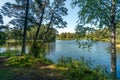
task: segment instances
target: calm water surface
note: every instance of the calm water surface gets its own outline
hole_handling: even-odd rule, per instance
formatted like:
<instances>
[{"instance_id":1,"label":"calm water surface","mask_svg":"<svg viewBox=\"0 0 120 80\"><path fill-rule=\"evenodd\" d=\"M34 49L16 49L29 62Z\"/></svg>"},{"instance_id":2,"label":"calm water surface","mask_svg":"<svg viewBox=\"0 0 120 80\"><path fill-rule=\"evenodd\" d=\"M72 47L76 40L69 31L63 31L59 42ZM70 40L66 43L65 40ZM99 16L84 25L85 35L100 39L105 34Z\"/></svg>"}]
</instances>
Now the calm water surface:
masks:
<instances>
[{"instance_id":1,"label":"calm water surface","mask_svg":"<svg viewBox=\"0 0 120 80\"><path fill-rule=\"evenodd\" d=\"M110 66L111 60L110 62L111 56L108 49L110 48L108 48L110 44L105 42L98 42L92 46L92 49L91 47L90 51L87 49L82 49L78 48L78 46L75 42L74 40L68 40L70 41L66 40L56 40L56 42L49 43L48 45L50 48L47 55L48 58L55 62L57 62L57 61L61 56L70 57L75 58L73 59L80 58L81 56L87 59L91 59L93 62L92 61L93 66L100 65L104 66L102 65L104 65L108 67L108 68L110 72ZM117 66L118 76L120 79L120 73L119 75L120 71L120 49L117 49Z\"/></svg>"},{"instance_id":2,"label":"calm water surface","mask_svg":"<svg viewBox=\"0 0 120 80\"><path fill-rule=\"evenodd\" d=\"M78 48L78 46L75 42L75 40L56 40L56 42L52 42L48 43L45 45L47 54L47 58L51 59L52 61L57 62L58 59L62 56L67 57L71 57L75 59L78 58L82 57L81 56L87 59L91 59L93 62L92 61L93 66L98 65L103 65L107 66L110 71L110 65L111 61L110 60L111 56L109 52L108 54L109 49L108 51L109 43L103 42L98 42L91 47L90 52L88 49L84 49ZM21 47L16 45L17 46L13 45L11 46L6 46L0 47L0 52L3 52L7 50L21 50ZM119 79L120 77L120 73L119 75L120 71L120 49L117 49L117 68ZM30 44L28 47L27 45L27 50L26 52L30 51L29 50Z\"/></svg>"}]
</instances>

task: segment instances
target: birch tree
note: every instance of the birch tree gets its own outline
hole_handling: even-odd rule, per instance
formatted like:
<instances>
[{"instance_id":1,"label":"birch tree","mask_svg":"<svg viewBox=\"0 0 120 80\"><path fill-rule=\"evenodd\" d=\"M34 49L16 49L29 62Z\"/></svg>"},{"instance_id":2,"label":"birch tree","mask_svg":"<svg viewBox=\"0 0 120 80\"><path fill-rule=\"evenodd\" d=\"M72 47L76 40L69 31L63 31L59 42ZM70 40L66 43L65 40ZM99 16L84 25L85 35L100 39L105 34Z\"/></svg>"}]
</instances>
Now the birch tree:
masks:
<instances>
[{"instance_id":1,"label":"birch tree","mask_svg":"<svg viewBox=\"0 0 120 80\"><path fill-rule=\"evenodd\" d=\"M72 5L74 6L78 6L79 10L78 14L79 16L78 24L76 30L78 34L82 33L83 34L88 32L89 31L93 31L93 28L92 30L88 27L87 26L87 25L91 25L97 28L101 28L108 27L109 31L110 31L110 35L109 35L111 47L110 49L111 55L111 70L112 78L115 80L117 71L116 66L116 25L119 21L120 23L120 0L72 0Z\"/></svg>"}]
</instances>

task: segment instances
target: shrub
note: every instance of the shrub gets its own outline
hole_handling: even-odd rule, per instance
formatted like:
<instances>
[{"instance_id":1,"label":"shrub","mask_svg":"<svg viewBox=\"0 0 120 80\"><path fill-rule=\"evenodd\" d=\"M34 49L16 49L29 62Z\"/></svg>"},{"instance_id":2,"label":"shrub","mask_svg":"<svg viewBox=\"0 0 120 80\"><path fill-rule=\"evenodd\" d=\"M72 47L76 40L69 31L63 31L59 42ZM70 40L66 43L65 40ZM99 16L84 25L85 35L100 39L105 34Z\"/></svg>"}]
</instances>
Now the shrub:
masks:
<instances>
[{"instance_id":1,"label":"shrub","mask_svg":"<svg viewBox=\"0 0 120 80\"><path fill-rule=\"evenodd\" d=\"M28 55L25 55L21 56L13 56L8 59L7 63L9 66L16 67L28 67L33 66L33 65L38 63L47 64L52 64L52 61L46 58L36 58Z\"/></svg>"},{"instance_id":2,"label":"shrub","mask_svg":"<svg viewBox=\"0 0 120 80\"><path fill-rule=\"evenodd\" d=\"M0 56L11 57L17 55L18 55L19 51L17 50L8 50L5 52L0 53Z\"/></svg>"},{"instance_id":3,"label":"shrub","mask_svg":"<svg viewBox=\"0 0 120 80\"><path fill-rule=\"evenodd\" d=\"M82 57L81 59L77 60L73 59L69 57L65 58L67 57L63 57L59 59L57 66L59 66L67 68L67 69L64 73L63 71L63 75L65 75L65 77L69 80L97 80L95 79L100 80L106 80L108 78L106 74L105 76L106 73L103 71L106 70L101 67L91 68L90 65L89 60L84 60L86 59Z\"/></svg>"},{"instance_id":4,"label":"shrub","mask_svg":"<svg viewBox=\"0 0 120 80\"><path fill-rule=\"evenodd\" d=\"M42 47L44 46L40 46L39 47L38 42L34 43L34 45L32 47L30 54L32 54L33 57L38 59L38 61L43 63L46 64L52 64L53 63L50 59L46 58L46 54L48 53L46 53L44 48Z\"/></svg>"},{"instance_id":5,"label":"shrub","mask_svg":"<svg viewBox=\"0 0 120 80\"><path fill-rule=\"evenodd\" d=\"M27 67L31 66L36 63L37 59L34 58L27 55L23 55L25 56L14 56L9 58L7 62L8 65L15 67Z\"/></svg>"},{"instance_id":6,"label":"shrub","mask_svg":"<svg viewBox=\"0 0 120 80\"><path fill-rule=\"evenodd\" d=\"M41 58L45 58L46 54L45 50L41 45L40 47L38 42L35 42L31 49L30 55L31 53L33 57L34 56L36 58L40 57Z\"/></svg>"}]
</instances>

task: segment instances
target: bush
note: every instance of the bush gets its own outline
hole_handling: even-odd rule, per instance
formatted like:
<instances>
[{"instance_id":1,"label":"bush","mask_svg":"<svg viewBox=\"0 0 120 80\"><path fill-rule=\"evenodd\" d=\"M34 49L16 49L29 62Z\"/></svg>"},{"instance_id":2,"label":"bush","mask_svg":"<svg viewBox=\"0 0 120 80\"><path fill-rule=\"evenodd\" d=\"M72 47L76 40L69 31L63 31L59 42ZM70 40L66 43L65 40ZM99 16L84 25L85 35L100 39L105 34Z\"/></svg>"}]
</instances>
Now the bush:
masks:
<instances>
[{"instance_id":1,"label":"bush","mask_svg":"<svg viewBox=\"0 0 120 80\"><path fill-rule=\"evenodd\" d=\"M46 58L36 58L28 55L25 55L21 56L13 56L8 59L7 63L9 66L16 67L28 67L33 66L33 65L38 63L47 64L52 64L52 61Z\"/></svg>"},{"instance_id":2,"label":"bush","mask_svg":"<svg viewBox=\"0 0 120 80\"><path fill-rule=\"evenodd\" d=\"M31 66L36 63L37 59L31 57L27 55L28 56L24 55L26 56L14 56L9 58L7 64L14 67L27 67Z\"/></svg>"},{"instance_id":3,"label":"bush","mask_svg":"<svg viewBox=\"0 0 120 80\"><path fill-rule=\"evenodd\" d=\"M6 52L0 53L0 56L11 57L17 55L18 55L19 51L17 50L7 50Z\"/></svg>"},{"instance_id":4,"label":"bush","mask_svg":"<svg viewBox=\"0 0 120 80\"><path fill-rule=\"evenodd\" d=\"M48 54L44 51L46 50L42 47L44 46L40 46L39 47L38 42L35 42L33 46L32 47L30 54L33 54L31 55L35 58L38 58L39 61L45 64L52 64L53 63L50 59L46 58L46 54Z\"/></svg>"},{"instance_id":5,"label":"bush","mask_svg":"<svg viewBox=\"0 0 120 80\"><path fill-rule=\"evenodd\" d=\"M32 47L31 50L30 55L31 53L33 57L34 56L36 58L40 57L41 58L45 58L46 57L46 53L44 47L43 49L41 45L40 47L38 42L35 42Z\"/></svg>"},{"instance_id":6,"label":"bush","mask_svg":"<svg viewBox=\"0 0 120 80\"><path fill-rule=\"evenodd\" d=\"M107 78L108 77L104 74L107 74L103 71L106 70L101 67L98 67L94 68L94 69L90 67L90 65L89 61L84 59L83 56L80 60L76 60L69 57L65 58L67 57L63 57L59 59L57 66L60 66L68 69L62 74L66 76L65 77L69 80L97 80L95 79L100 80L106 80Z\"/></svg>"},{"instance_id":7,"label":"bush","mask_svg":"<svg viewBox=\"0 0 120 80\"><path fill-rule=\"evenodd\" d=\"M4 32L0 31L0 45L4 45L6 42L6 34Z\"/></svg>"}]
</instances>

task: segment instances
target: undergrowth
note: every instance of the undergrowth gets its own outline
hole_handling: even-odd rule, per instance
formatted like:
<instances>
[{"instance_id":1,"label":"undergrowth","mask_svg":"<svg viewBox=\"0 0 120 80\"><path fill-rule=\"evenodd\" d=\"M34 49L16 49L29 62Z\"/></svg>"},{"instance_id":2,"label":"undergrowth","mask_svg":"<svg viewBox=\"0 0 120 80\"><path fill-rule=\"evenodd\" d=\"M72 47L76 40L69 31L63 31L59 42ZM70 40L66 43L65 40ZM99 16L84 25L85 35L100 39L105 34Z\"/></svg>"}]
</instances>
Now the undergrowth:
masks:
<instances>
[{"instance_id":1,"label":"undergrowth","mask_svg":"<svg viewBox=\"0 0 120 80\"><path fill-rule=\"evenodd\" d=\"M87 60L82 57L78 60L70 58L71 57L61 57L58 61L57 67L63 67L67 69L67 70L63 72L63 76L64 74L65 76L68 80L109 80L108 73L106 69L106 68L101 67L99 66L100 67L91 68L90 65L91 65L89 61L90 60Z\"/></svg>"}]
</instances>

